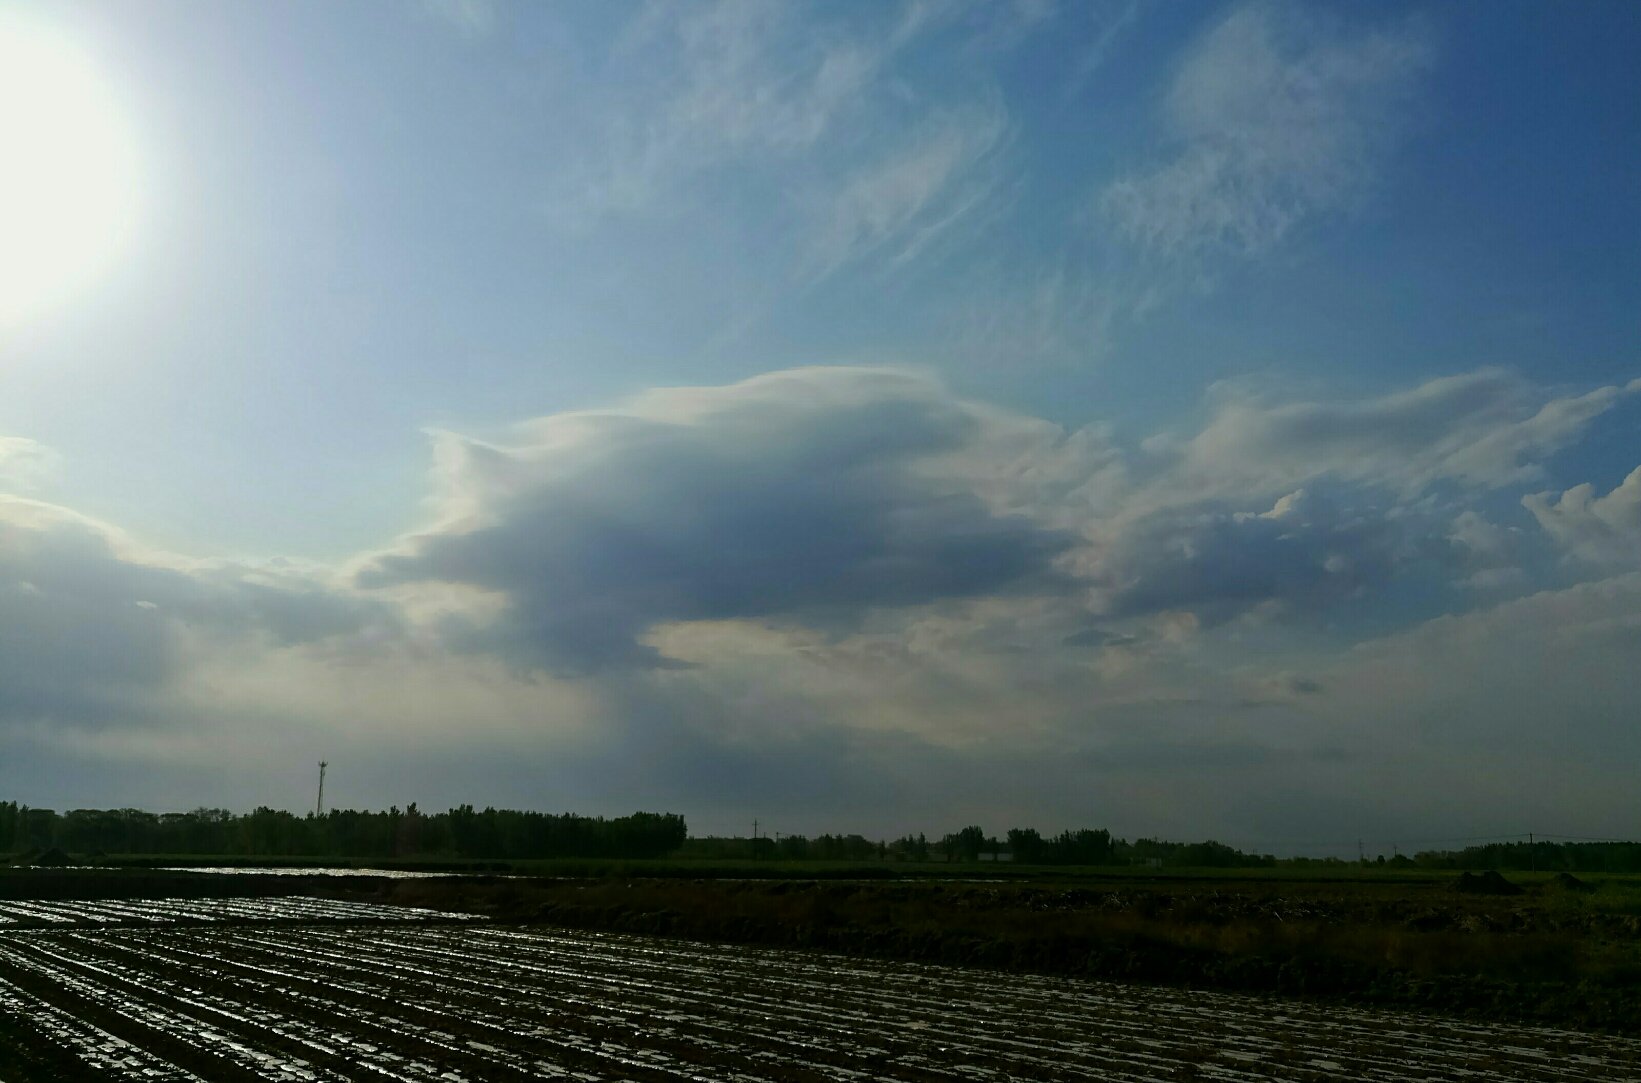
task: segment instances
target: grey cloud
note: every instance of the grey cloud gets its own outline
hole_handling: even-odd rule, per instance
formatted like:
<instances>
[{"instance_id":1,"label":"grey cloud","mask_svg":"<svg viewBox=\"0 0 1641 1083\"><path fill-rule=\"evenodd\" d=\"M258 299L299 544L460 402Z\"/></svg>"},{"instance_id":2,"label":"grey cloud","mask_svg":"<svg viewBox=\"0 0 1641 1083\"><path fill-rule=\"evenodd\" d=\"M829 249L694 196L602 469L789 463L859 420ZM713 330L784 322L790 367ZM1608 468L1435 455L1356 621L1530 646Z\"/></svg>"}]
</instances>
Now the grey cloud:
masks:
<instances>
[{"instance_id":1,"label":"grey cloud","mask_svg":"<svg viewBox=\"0 0 1641 1083\"><path fill-rule=\"evenodd\" d=\"M217 643L261 634L274 644L305 643L348 632L385 619L375 603L346 599L299 575L228 568L168 566L132 553L105 527L47 504L0 499L0 719L67 718L92 723L141 715L144 697L158 691L186 667L184 636L194 631Z\"/></svg>"},{"instance_id":2,"label":"grey cloud","mask_svg":"<svg viewBox=\"0 0 1641 1083\"><path fill-rule=\"evenodd\" d=\"M1322 694L1326 689L1324 684L1312 677L1292 672L1280 672L1263 681L1264 687L1281 696L1314 696Z\"/></svg>"},{"instance_id":3,"label":"grey cloud","mask_svg":"<svg viewBox=\"0 0 1641 1083\"><path fill-rule=\"evenodd\" d=\"M1177 610L1191 612L1207 624L1217 624L1255 608L1274 604L1294 612L1328 606L1386 581L1423 552L1423 540L1381 509L1354 510L1301 490L1279 499L1269 510L1257 513L1207 508L1168 509L1136 521L1101 555L1099 577L1105 587L1107 611L1116 618Z\"/></svg>"},{"instance_id":4,"label":"grey cloud","mask_svg":"<svg viewBox=\"0 0 1641 1083\"><path fill-rule=\"evenodd\" d=\"M1464 614L1447 615L1357 646L1334 660L1320 675L1329 684L1335 711L1356 716L1364 729L1395 739L1436 768L1458 754L1485 751L1513 764L1509 773L1536 787L1560 789L1571 808L1580 805L1574 780L1596 765L1617 775L1641 753L1641 731L1632 724L1641 700L1633 675L1641 594L1641 573L1632 572L1553 591L1541 591ZM1581 763L1577 771L1558 778L1550 763ZM1623 786L1633 798L1633 780Z\"/></svg>"},{"instance_id":5,"label":"grey cloud","mask_svg":"<svg viewBox=\"0 0 1641 1083\"><path fill-rule=\"evenodd\" d=\"M1328 822L1348 839L1394 781L1420 814L1516 815L1523 795L1604 833L1633 805L1635 681L1641 573L1526 596L1486 609L1475 592L1444 595L1428 581L1522 566L1517 544L1540 537L1483 519L1478 489L1516 476L1580 432L1623 388L1557 398L1495 373L1475 374L1353 404L1238 400L1209 419L1220 458L1244 457L1246 471L1212 474L1212 440L1131 456L1098 426L1070 436L1047 422L960 400L929 379L887 370L775 372L731 387L653 391L620 410L561 415L525 425L495 444L448 436L439 443L442 519L362 564L363 597L297 565L204 565L139 552L108 527L29 501L0 501L0 726L11 780L84 758L129 765L142 730L163 731L142 753L167 783L193 775L250 779L257 754L376 758L375 803L555 793L616 812L650 793L726 818L779 797L823 830L863 808L864 824L948 830L964 808L1002 827L1054 817L1145 833L1265 815L1270 793L1303 784L1289 807L1351 806ZM1608 493L1539 494L1535 513L1576 552L1631 554L1638 476ZM1394 623L1408 630L1342 653L1301 620L1251 629L1248 615L1320 614L1345 638ZM444 645L411 634L384 644L365 632L391 626L400 603L416 622L444 612ZM1418 624L1401 586L1407 583L1460 614ZM459 745L437 772L417 760ZM602 675L560 683L539 671ZM670 671L660 649L694 666Z\"/></svg>"},{"instance_id":6,"label":"grey cloud","mask_svg":"<svg viewBox=\"0 0 1641 1083\"><path fill-rule=\"evenodd\" d=\"M1544 530L1569 553L1592 564L1621 568L1641 565L1641 466L1604 496L1596 496L1593 485L1586 483L1568 489L1557 497L1547 492L1526 495L1521 502Z\"/></svg>"},{"instance_id":7,"label":"grey cloud","mask_svg":"<svg viewBox=\"0 0 1641 1083\"><path fill-rule=\"evenodd\" d=\"M1345 758L1340 750L1327 746L1295 749L1275 747L1253 742L1210 741L1199 743L1181 743L1133 741L1104 747L1086 756L1085 761L1089 769L1103 772L1154 771L1174 772L1184 768L1209 768L1217 770L1231 770L1276 764L1303 764L1315 761L1335 761Z\"/></svg>"},{"instance_id":8,"label":"grey cloud","mask_svg":"<svg viewBox=\"0 0 1641 1083\"><path fill-rule=\"evenodd\" d=\"M1136 642L1134 636L1098 627L1090 627L1064 637L1061 642L1067 646L1101 648L1113 646L1124 646Z\"/></svg>"},{"instance_id":9,"label":"grey cloud","mask_svg":"<svg viewBox=\"0 0 1641 1083\"><path fill-rule=\"evenodd\" d=\"M667 622L748 619L845 629L871 611L1057 584L1053 561L1072 540L1021 516L991 513L972 483L917 467L942 457L959 459L985 420L926 379L878 370L819 369L775 374L725 388L650 393L627 412L546 419L520 431L521 442L506 448L460 443L449 459L451 492L483 494L455 520L373 560L358 573L365 588L439 581L500 594L507 610L499 620L454 620L445 627L452 641L471 649L497 652L522 665L563 674L668 662L640 640L648 628Z\"/></svg>"},{"instance_id":10,"label":"grey cloud","mask_svg":"<svg viewBox=\"0 0 1641 1083\"><path fill-rule=\"evenodd\" d=\"M1456 570L1461 576L1461 585L1482 590L1490 590L1520 586L1526 579L1526 567L1529 547L1520 528L1495 524L1472 510L1467 509L1456 516L1451 524L1447 537L1452 542Z\"/></svg>"},{"instance_id":11,"label":"grey cloud","mask_svg":"<svg viewBox=\"0 0 1641 1083\"><path fill-rule=\"evenodd\" d=\"M1440 604L1443 584L1506 589L1523 584L1517 535L1428 494L1505 485L1538 471L1542 457L1567 444L1636 384L1554 399L1504 372L1484 370L1369 399L1343 402L1279 402L1228 392L1201 433L1131 460L1098 425L1069 435L1055 425L957 399L931 380L887 369L812 369L773 373L730 387L653 391L622 410L559 415L522 425L502 444L446 435L439 445L445 513L438 525L362 562L357 585L425 597L430 584L467 589L488 602L446 605L436 627L444 642L558 675L682 664L648 641L652 630L675 623L745 620L847 634L865 619L951 600L1024 592L1053 605L1042 625L1066 648L1131 644L1125 619L1186 612L1208 627L1251 614L1278 619L1318 613L1359 598L1371 605L1397 583L1421 582L1420 605ZM1117 626L1080 632L1092 617Z\"/></svg>"}]
</instances>

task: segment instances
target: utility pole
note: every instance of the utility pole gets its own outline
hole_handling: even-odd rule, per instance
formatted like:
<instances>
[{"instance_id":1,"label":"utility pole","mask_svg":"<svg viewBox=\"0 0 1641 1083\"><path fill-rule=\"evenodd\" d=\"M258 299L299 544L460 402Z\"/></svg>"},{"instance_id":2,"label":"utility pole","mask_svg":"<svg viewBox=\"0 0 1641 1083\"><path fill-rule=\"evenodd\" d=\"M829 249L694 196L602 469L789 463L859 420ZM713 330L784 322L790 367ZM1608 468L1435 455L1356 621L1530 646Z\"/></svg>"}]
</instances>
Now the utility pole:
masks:
<instances>
[{"instance_id":1,"label":"utility pole","mask_svg":"<svg viewBox=\"0 0 1641 1083\"><path fill-rule=\"evenodd\" d=\"M327 761L320 761L318 765L319 767L319 774L318 793L316 803L316 817L323 817L323 797L325 776L328 765Z\"/></svg>"}]
</instances>

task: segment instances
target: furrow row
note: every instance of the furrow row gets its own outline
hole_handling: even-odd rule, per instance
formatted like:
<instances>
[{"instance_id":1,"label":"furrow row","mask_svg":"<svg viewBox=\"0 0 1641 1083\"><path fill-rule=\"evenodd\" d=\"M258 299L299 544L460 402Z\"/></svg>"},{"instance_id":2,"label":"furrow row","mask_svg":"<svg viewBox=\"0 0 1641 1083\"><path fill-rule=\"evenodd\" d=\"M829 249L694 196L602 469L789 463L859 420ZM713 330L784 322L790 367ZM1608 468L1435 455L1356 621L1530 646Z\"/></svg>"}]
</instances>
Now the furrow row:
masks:
<instances>
[{"instance_id":1,"label":"furrow row","mask_svg":"<svg viewBox=\"0 0 1641 1083\"><path fill-rule=\"evenodd\" d=\"M9 931L0 937L0 1070L27 1048L19 1028L110 1078L442 1081L621 1078L651 1083L818 1083L822 1080L899 1080L914 1083L1095 1079L1134 1083L1186 1078L1235 1083L1277 1079L1300 1083L1346 1078L1386 1083L1426 1080L1539 1083L1641 1078L1641 1042L1533 1028L1502 1028L1225 994L1205 994L630 937L452 925L150 926ZM61 1070L24 1066L23 1078L72 1078ZM128 914L69 911L82 924L103 913L121 927Z\"/></svg>"}]
</instances>

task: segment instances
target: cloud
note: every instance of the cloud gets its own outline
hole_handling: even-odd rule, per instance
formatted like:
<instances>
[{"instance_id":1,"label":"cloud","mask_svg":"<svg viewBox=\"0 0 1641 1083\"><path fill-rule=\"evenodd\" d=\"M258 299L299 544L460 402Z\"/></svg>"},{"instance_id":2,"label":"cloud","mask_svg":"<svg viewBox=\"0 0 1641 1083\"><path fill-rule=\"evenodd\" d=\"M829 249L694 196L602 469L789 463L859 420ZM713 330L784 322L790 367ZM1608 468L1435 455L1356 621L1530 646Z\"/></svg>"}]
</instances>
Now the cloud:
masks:
<instances>
[{"instance_id":1,"label":"cloud","mask_svg":"<svg viewBox=\"0 0 1641 1083\"><path fill-rule=\"evenodd\" d=\"M494 30L496 22L496 11L492 0L420 0L418 8L422 16L444 23L469 39L485 38Z\"/></svg>"},{"instance_id":2,"label":"cloud","mask_svg":"<svg viewBox=\"0 0 1641 1083\"><path fill-rule=\"evenodd\" d=\"M1206 628L1243 616L1280 619L1329 611L1358 599L1370 606L1400 582L1421 583L1416 599L1426 607L1466 604L1443 590L1449 585L1496 592L1526 587L1531 547L1518 530L1493 524L1470 505L1480 493L1522 485L1545 476L1547 460L1582 437L1594 420L1639 389L1641 381L1558 396L1501 370L1479 370L1372 397L1325 401L1283 400L1274 392L1257 393L1244 385L1223 385L1211 392L1209 420L1196 432L1182 437L1160 434L1142 442L1143 455L1126 460L1119 488L1106 487L1083 521L1090 545L1076 554L1073 567L1096 587L1094 606L1106 618L1184 612ZM1565 533L1580 509L1577 490L1555 525ZM1541 519L1554 514L1539 496L1527 504Z\"/></svg>"},{"instance_id":3,"label":"cloud","mask_svg":"<svg viewBox=\"0 0 1641 1083\"><path fill-rule=\"evenodd\" d=\"M885 249L892 250L891 263L906 262L989 200L996 185L996 170L986 168L1003 142L1009 126L1000 102L985 106L931 118L903 144L853 173L827 201L813 240L813 257L822 276L865 254Z\"/></svg>"},{"instance_id":4,"label":"cloud","mask_svg":"<svg viewBox=\"0 0 1641 1083\"><path fill-rule=\"evenodd\" d=\"M0 657L0 722L50 718L94 723L115 722L142 715L155 696L189 668L192 646L199 641L220 645L254 639L273 647L326 640L390 620L375 602L350 598L295 570L275 565L262 568L190 564L143 552L111 528L61 508L16 498L0 498Z\"/></svg>"},{"instance_id":5,"label":"cloud","mask_svg":"<svg viewBox=\"0 0 1641 1083\"><path fill-rule=\"evenodd\" d=\"M0 436L0 489L15 492L34 492L55 477L61 468L60 456L49 447L24 437Z\"/></svg>"},{"instance_id":6,"label":"cloud","mask_svg":"<svg viewBox=\"0 0 1641 1083\"><path fill-rule=\"evenodd\" d=\"M1296 6L1256 3L1239 7L1204 36L1187 55L1167 96L1164 121L1173 145L1163 162L1109 184L1098 196L1099 211L1117 235L1156 259L1197 261L1212 255L1256 256L1274 247L1307 222L1351 206L1373 185L1380 164L1402 130L1404 105L1432 60L1433 49L1424 25L1414 19L1367 31L1335 30Z\"/></svg>"},{"instance_id":7,"label":"cloud","mask_svg":"<svg viewBox=\"0 0 1641 1083\"><path fill-rule=\"evenodd\" d=\"M579 150L549 182L548 214L566 228L583 232L617 218L673 219L710 202L714 218L752 222L799 253L788 262L803 285L870 257L897 266L986 219L983 212L1000 204L998 189L1010 133L1008 113L992 80L977 69L956 83L896 63L934 35L963 33L987 42L1005 31L992 19L965 20L959 6L927 3L886 4L843 11L721 0L691 5L651 5L624 28L610 54L608 76L621 89L588 101L582 111L585 130L570 142ZM734 193L733 209L718 203L728 190Z\"/></svg>"},{"instance_id":8,"label":"cloud","mask_svg":"<svg viewBox=\"0 0 1641 1083\"><path fill-rule=\"evenodd\" d=\"M873 610L909 607L1057 582L1051 563L1070 545L1070 537L1018 515L993 514L972 482L924 465L961 454L985 420L926 378L882 370L812 369L772 374L732 386L650 392L620 412L561 415L525 425L505 447L445 436L440 458L449 499L442 524L367 562L357 579L367 589L436 582L474 589L498 600L500 612L450 623L450 639L466 648L493 651L523 666L561 673L668 663L643 637L653 627L672 622L746 619L848 629Z\"/></svg>"},{"instance_id":9,"label":"cloud","mask_svg":"<svg viewBox=\"0 0 1641 1083\"><path fill-rule=\"evenodd\" d=\"M1599 388L1583 394L1555 397L1503 370L1483 369L1471 373L1433 379L1410 389L1353 401L1273 401L1233 385L1220 386L1210 422L1185 441L1155 440L1151 446L1175 463L1181 482L1195 491L1267 490L1301 484L1305 479L1322 476L1382 486L1410 496L1443 481L1481 489L1526 483L1542 477L1544 459L1577 440L1593 420L1641 388L1641 381Z\"/></svg>"},{"instance_id":10,"label":"cloud","mask_svg":"<svg viewBox=\"0 0 1641 1083\"><path fill-rule=\"evenodd\" d=\"M557 676L712 662L670 627L744 621L765 629L801 627L846 637L870 625L900 635L923 608L1002 597L1053 600L1027 633L1013 611L982 617L966 644L994 651L1009 643L1130 648L1154 638L1199 634L1233 620L1308 620L1358 604L1371 611L1401 583L1417 583L1423 608L1467 604L1448 588L1518 589L1525 583L1517 535L1495 527L1465 505L1462 493L1522 483L1629 389L1613 387L1558 397L1489 369L1359 401L1286 402L1223 388L1206 425L1193 436L1148 441L1139 456L1118 447L1100 424L1072 433L1040 420L957 398L929 378L896 370L831 368L776 372L728 387L655 390L616 410L558 415L524 424L496 443L443 433L436 443L440 517L430 528L360 562L357 584L397 599L447 644Z\"/></svg>"},{"instance_id":11,"label":"cloud","mask_svg":"<svg viewBox=\"0 0 1641 1083\"><path fill-rule=\"evenodd\" d=\"M1202 34L1181 56L1148 129L1158 134L1134 162L1093 182L1066 216L1059 266L994 257L997 267L971 277L942 320L957 329L949 348L991 363L1087 364L1106 359L1124 332L1182 296L1209 291L1230 267L1280 250L1311 227L1354 212L1375 193L1414 116L1413 103L1436 53L1429 27L1418 17L1364 25L1296 4L1252 2L1236 7ZM1066 86L1077 96L1111 56L1113 45L1141 15L1139 4L1078 7L1077 16L1093 26L1056 21L1055 32L1066 37L1086 32L1091 39Z\"/></svg>"},{"instance_id":12,"label":"cloud","mask_svg":"<svg viewBox=\"0 0 1641 1083\"><path fill-rule=\"evenodd\" d=\"M1275 694L1281 696L1317 696L1327 691L1322 683L1310 677L1290 672L1283 672L1274 675L1266 680L1265 686Z\"/></svg>"},{"instance_id":13,"label":"cloud","mask_svg":"<svg viewBox=\"0 0 1641 1083\"><path fill-rule=\"evenodd\" d=\"M570 221L651 210L656 202L702 172L730 162L781 162L806 156L845 120L858 114L883 66L922 26L914 7L890 27L817 29L802 22L797 9L738 0L684 6L650 5L625 29L613 53L623 77L624 93L598 117L590 156L572 168L573 191L562 193Z\"/></svg>"},{"instance_id":14,"label":"cloud","mask_svg":"<svg viewBox=\"0 0 1641 1083\"><path fill-rule=\"evenodd\" d=\"M1496 524L1471 509L1465 509L1454 518L1447 536L1456 560L1456 571L1461 574L1460 585L1479 590L1521 588L1527 581L1526 561L1528 547L1521 528Z\"/></svg>"},{"instance_id":15,"label":"cloud","mask_svg":"<svg viewBox=\"0 0 1641 1083\"><path fill-rule=\"evenodd\" d=\"M550 791L584 811L623 812L652 797L695 817L787 802L788 830L948 830L960 815L994 826L1102 823L1129 834L1275 831L1269 794L1341 837L1426 815L1483 830L1528 813L1601 833L1631 805L1635 691L1625 678L1640 637L1637 572L1546 591L1542 565L1522 557L1540 531L1513 529L1504 491L1536 475L1625 388L1556 392L1485 370L1364 398L1330 399L1222 388L1197 431L1135 447L1098 422L1079 430L964 398L915 371L849 368L784 370L728 386L651 390L616 408L537 418L489 440L443 433L435 441L436 517L423 531L361 556L351 569L196 561L146 550L110 526L36 500L0 500L0 785L34 804L55 778L99 780L56 802L201 800L298 805L310 797L309 761L347 763L345 803L529 802ZM1539 493L1539 513L1579 552L1589 532L1633 530L1635 476L1609 493ZM301 762L300 776L282 793L265 763ZM1567 564L1555 580L1623 566Z\"/></svg>"},{"instance_id":16,"label":"cloud","mask_svg":"<svg viewBox=\"0 0 1641 1083\"><path fill-rule=\"evenodd\" d=\"M954 357L979 366L1084 366L1110 356L1122 324L1142 319L1167 297L1167 291L1137 275L1126 277L1094 271L1075 258L1023 267L1012 266L1000 260L971 269L939 318L939 329L945 334L944 348Z\"/></svg>"},{"instance_id":17,"label":"cloud","mask_svg":"<svg viewBox=\"0 0 1641 1083\"><path fill-rule=\"evenodd\" d=\"M1594 487L1586 482L1556 495L1550 492L1527 494L1521 502L1542 528L1570 555L1594 565L1618 569L1636 567L1641 561L1641 466L1604 496L1596 496Z\"/></svg>"},{"instance_id":18,"label":"cloud","mask_svg":"<svg viewBox=\"0 0 1641 1083\"><path fill-rule=\"evenodd\" d=\"M1514 774L1536 777L1534 786L1554 784L1543 764L1563 760L1630 762L1641 749L1641 736L1631 722L1639 702L1631 672L1641 629L1641 573L1628 573L1557 590L1536 592L1464 614L1447 615L1361 644L1337 659L1322 676L1342 705L1372 719L1372 726L1397 728L1410 751L1423 755L1433 749L1482 751L1482 743L1521 764Z\"/></svg>"},{"instance_id":19,"label":"cloud","mask_svg":"<svg viewBox=\"0 0 1641 1083\"><path fill-rule=\"evenodd\" d=\"M1432 556L1423 537L1380 508L1349 509L1301 489L1282 497L1266 511L1254 512L1169 508L1133 521L1100 554L1092 570L1103 585L1104 611L1117 617L1187 610L1211 626L1256 608L1274 614L1323 609L1382 585L1410 563Z\"/></svg>"},{"instance_id":20,"label":"cloud","mask_svg":"<svg viewBox=\"0 0 1641 1083\"><path fill-rule=\"evenodd\" d=\"M1077 4L1077 15L1092 22L1095 33L1080 50L1071 76L1067 84L1067 96L1073 96L1081 92L1107 62L1119 37L1133 24L1141 13L1140 0L1130 0L1125 4L1095 5Z\"/></svg>"}]
</instances>

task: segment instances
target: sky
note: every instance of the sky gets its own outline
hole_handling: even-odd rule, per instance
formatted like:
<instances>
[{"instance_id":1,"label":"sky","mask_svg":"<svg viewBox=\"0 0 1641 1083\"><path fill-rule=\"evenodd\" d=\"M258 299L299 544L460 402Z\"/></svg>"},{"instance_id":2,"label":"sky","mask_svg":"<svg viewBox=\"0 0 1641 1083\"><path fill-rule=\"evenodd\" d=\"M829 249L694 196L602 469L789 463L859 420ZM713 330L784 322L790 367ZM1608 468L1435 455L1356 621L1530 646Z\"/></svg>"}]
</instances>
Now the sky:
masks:
<instances>
[{"instance_id":1,"label":"sky","mask_svg":"<svg viewBox=\"0 0 1641 1083\"><path fill-rule=\"evenodd\" d=\"M1637 838L1634 766L1641 754L1641 131L1637 5L1206 2L503 3L495 0L253 4L14 2L0 16L0 128L12 162L0 184L0 797L46 807L310 808L321 758L331 805L678 811L696 833L944 832L1103 826L1124 837L1213 838L1263 853L1408 851L1515 833Z\"/></svg>"}]
</instances>

